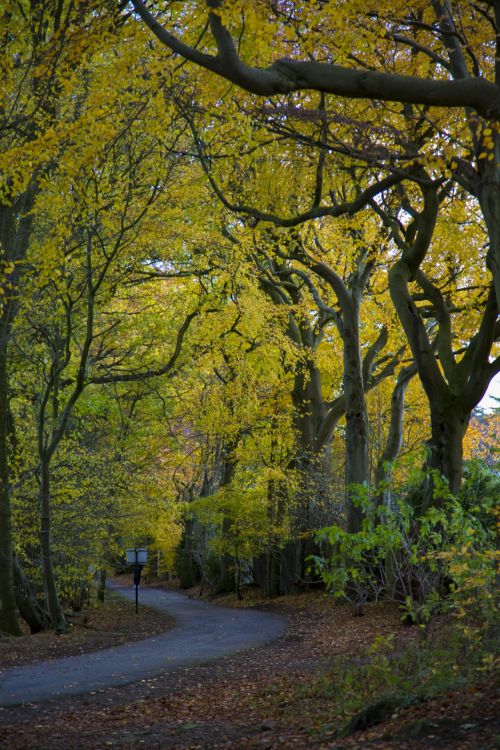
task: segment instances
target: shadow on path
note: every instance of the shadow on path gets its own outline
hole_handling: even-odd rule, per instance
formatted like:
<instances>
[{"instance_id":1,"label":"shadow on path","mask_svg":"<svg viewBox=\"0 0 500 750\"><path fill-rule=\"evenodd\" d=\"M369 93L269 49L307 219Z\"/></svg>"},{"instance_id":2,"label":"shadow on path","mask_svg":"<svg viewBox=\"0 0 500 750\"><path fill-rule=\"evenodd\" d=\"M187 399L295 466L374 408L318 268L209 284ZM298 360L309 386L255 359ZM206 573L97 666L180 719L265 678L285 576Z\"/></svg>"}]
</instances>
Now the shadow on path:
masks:
<instances>
[{"instance_id":1,"label":"shadow on path","mask_svg":"<svg viewBox=\"0 0 500 750\"><path fill-rule=\"evenodd\" d=\"M151 588L140 589L140 602L172 616L176 622L175 627L160 635L109 649L28 665L7 670L0 675L0 706L9 706L46 700L69 694L78 694L126 684L174 671L178 668L203 663L261 645L280 637L286 630L285 620L275 615L244 609L227 609L189 598L183 594ZM132 588L109 584L109 588L127 599L134 600L135 594Z\"/></svg>"}]
</instances>

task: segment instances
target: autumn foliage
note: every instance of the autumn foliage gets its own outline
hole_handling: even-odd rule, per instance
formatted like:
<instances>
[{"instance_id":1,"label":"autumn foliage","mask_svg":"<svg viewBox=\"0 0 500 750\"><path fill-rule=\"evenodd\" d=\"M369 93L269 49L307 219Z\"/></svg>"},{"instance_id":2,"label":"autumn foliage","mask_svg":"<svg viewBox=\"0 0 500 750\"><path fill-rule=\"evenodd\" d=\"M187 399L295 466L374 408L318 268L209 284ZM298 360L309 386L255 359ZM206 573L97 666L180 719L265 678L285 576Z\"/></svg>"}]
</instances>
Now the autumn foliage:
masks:
<instances>
[{"instance_id":1,"label":"autumn foliage","mask_svg":"<svg viewBox=\"0 0 500 750\"><path fill-rule=\"evenodd\" d=\"M19 613L33 628L68 629L66 612L90 598L109 572L123 568L125 547L138 544L150 547L149 576L173 576L215 591L237 590L255 581L271 596L321 583L356 603L393 594L416 621L453 592L457 611L474 610L469 599L491 588L491 503L470 490L471 458L482 460L491 472L481 487L495 482L498 412L476 409L500 369L499 343L500 248L499 95L495 57L497 19L490 3L410 3L397 10L388 2L368 14L363 3L255 2L159 3L23 2L1 10L0 61L3 83L0 110L0 536L0 631L17 635ZM476 570L471 559L477 553L484 564Z\"/></svg>"}]
</instances>

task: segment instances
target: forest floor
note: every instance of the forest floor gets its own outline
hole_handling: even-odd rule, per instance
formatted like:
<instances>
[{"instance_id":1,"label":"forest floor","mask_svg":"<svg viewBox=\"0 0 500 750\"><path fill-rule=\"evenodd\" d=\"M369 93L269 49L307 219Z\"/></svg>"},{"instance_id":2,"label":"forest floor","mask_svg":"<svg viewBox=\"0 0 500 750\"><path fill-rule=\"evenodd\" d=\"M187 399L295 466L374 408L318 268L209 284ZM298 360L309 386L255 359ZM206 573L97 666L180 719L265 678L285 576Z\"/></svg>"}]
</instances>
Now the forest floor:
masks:
<instances>
[{"instance_id":1,"label":"forest floor","mask_svg":"<svg viewBox=\"0 0 500 750\"><path fill-rule=\"evenodd\" d=\"M150 748L154 750L255 750L280 748L326 750L349 748L372 748L382 750L490 750L499 747L498 696L490 673L486 681L452 685L402 707L390 708L380 723L340 739L338 733L353 712L349 694L357 692L359 679L370 679L370 672L363 672L366 649L375 642L390 643L392 657L415 647L428 633L401 625L399 610L386 604L367 606L363 617L356 617L348 607L333 603L321 592L298 594L269 601L250 589L240 604L235 597L218 597L219 604L250 607L286 616L289 626L286 634L275 642L204 665L180 669L174 673L118 688L0 711L0 747L4 750L96 750L107 748ZM370 697L372 703L381 698L378 686L385 681L393 689L391 658L377 649L373 652L379 673ZM409 661L410 671L419 665Z\"/></svg>"}]
</instances>

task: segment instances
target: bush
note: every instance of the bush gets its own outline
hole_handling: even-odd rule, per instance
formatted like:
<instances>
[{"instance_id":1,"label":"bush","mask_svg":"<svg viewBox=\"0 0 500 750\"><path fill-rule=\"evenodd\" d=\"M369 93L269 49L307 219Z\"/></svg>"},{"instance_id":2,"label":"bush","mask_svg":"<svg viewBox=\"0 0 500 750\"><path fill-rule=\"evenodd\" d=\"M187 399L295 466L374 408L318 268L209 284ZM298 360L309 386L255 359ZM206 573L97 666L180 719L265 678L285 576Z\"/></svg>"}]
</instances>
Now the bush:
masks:
<instances>
[{"instance_id":1,"label":"bush","mask_svg":"<svg viewBox=\"0 0 500 750\"><path fill-rule=\"evenodd\" d=\"M417 518L410 502L401 499L393 508L374 507L367 498L364 490L359 494L358 501L363 510L364 518L361 531L351 535L338 525L322 529L317 536L317 541L327 545L331 551L328 557L313 556L310 562L320 574L330 592L348 601L359 610L366 601L376 601L382 597L399 603L406 618L411 622L426 623L436 611L451 610L466 622L482 623L483 630L496 624L495 576L498 553L495 547L498 516L494 504L500 493L500 476L484 467L472 463L467 466L465 481L458 497L453 497L439 476L432 477L437 505Z\"/></svg>"}]
</instances>

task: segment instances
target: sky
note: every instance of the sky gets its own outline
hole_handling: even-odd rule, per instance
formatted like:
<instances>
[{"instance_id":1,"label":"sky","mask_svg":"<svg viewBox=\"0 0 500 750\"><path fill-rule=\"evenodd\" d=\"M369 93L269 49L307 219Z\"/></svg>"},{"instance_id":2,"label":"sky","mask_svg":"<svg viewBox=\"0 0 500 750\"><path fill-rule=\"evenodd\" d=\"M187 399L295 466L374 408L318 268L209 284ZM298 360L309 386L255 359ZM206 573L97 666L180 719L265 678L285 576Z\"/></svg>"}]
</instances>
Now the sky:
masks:
<instances>
[{"instance_id":1,"label":"sky","mask_svg":"<svg viewBox=\"0 0 500 750\"><path fill-rule=\"evenodd\" d=\"M487 393L479 404L479 408L480 407L486 410L500 407L500 403L494 401L492 397L500 398L500 373L494 377L489 386Z\"/></svg>"}]
</instances>

